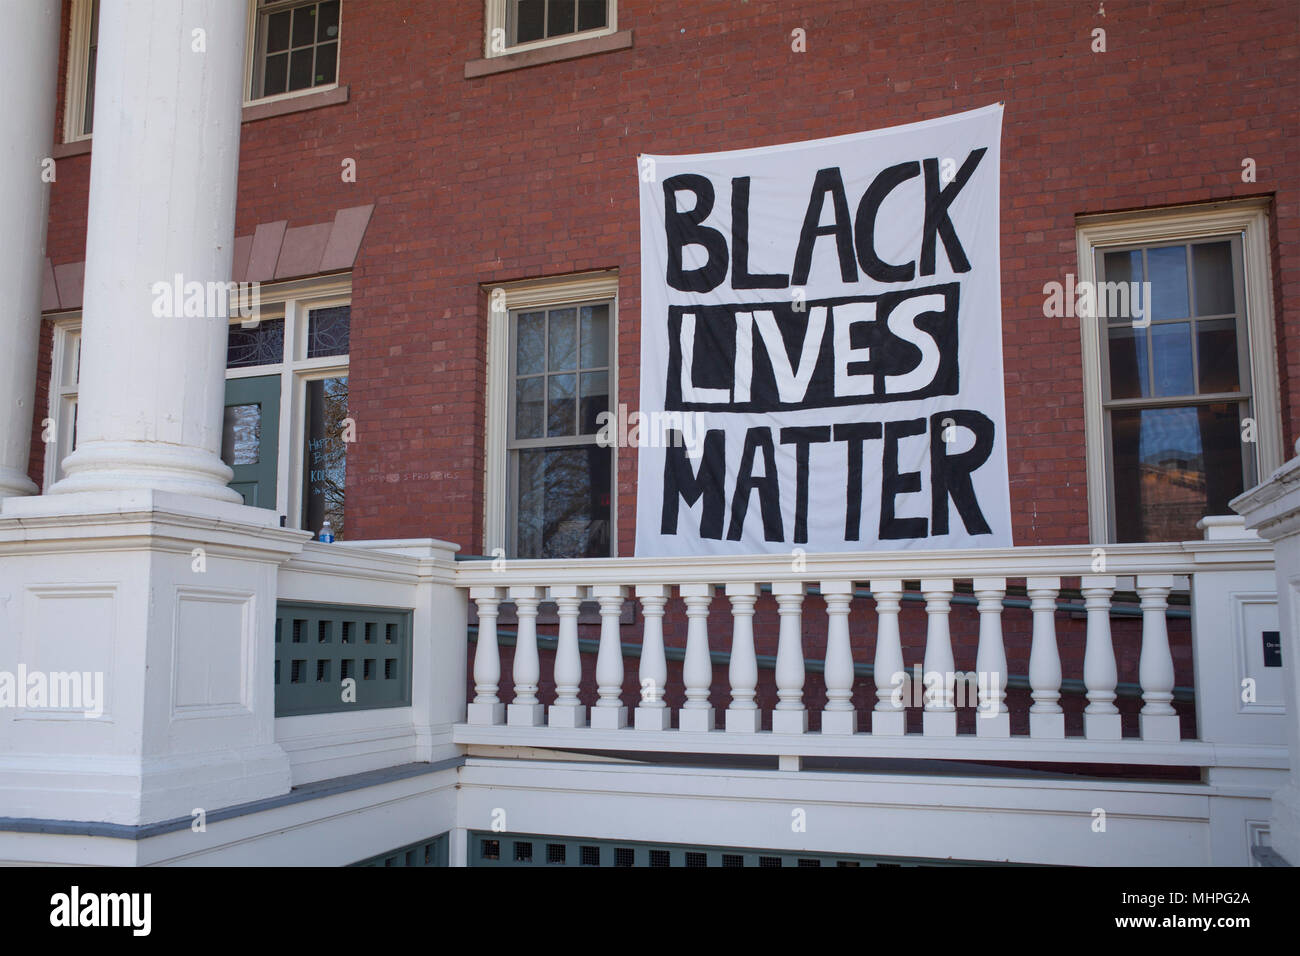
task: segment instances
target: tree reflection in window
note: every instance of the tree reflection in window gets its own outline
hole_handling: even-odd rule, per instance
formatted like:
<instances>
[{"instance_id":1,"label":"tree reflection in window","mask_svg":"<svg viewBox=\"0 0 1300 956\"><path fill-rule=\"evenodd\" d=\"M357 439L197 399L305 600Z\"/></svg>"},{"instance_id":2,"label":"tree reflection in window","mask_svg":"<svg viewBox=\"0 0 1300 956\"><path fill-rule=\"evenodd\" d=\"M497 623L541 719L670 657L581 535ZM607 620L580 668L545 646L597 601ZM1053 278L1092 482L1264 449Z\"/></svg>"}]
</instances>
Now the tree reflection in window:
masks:
<instances>
[{"instance_id":1,"label":"tree reflection in window","mask_svg":"<svg viewBox=\"0 0 1300 956\"><path fill-rule=\"evenodd\" d=\"M303 469L302 528L319 533L325 519L329 519L334 536L341 540L344 534L344 502L347 444L344 440L344 419L348 417L348 380L346 376L308 381L306 387Z\"/></svg>"}]
</instances>

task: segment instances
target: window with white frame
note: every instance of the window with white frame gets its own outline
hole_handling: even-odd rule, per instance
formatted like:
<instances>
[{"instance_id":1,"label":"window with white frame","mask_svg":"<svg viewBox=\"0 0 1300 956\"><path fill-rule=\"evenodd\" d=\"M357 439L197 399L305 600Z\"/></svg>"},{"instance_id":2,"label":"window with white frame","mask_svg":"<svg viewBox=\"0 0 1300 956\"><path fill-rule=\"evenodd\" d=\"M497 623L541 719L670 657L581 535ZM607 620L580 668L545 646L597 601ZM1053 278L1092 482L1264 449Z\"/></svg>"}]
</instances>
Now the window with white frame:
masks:
<instances>
[{"instance_id":1,"label":"window with white frame","mask_svg":"<svg viewBox=\"0 0 1300 956\"><path fill-rule=\"evenodd\" d=\"M1207 515L1232 514L1228 502L1281 462L1281 433L1269 277L1266 209L1257 203L1232 203L1178 210L1080 220L1079 232L1080 279L1094 284L1097 309L1081 318L1084 347L1090 522L1094 542L1198 540L1197 520ZM1135 302L1120 315L1105 305L1131 290Z\"/></svg>"},{"instance_id":2,"label":"window with white frame","mask_svg":"<svg viewBox=\"0 0 1300 956\"><path fill-rule=\"evenodd\" d=\"M76 447L76 434L81 344L81 315L77 314L55 318L53 328L53 348L49 394L49 409L47 418L42 424L42 437L45 447L44 474L44 487L48 488L63 477L62 462Z\"/></svg>"},{"instance_id":3,"label":"window with white frame","mask_svg":"<svg viewBox=\"0 0 1300 956\"><path fill-rule=\"evenodd\" d=\"M276 438L276 510L287 516L287 525L318 533L327 518L335 537L342 540L346 527L345 490L348 447L355 437L348 411L348 377L350 330L350 275L262 287L257 322L236 318L230 322L227 351L227 383L245 379L278 380L279 415ZM239 420L241 406L228 406L222 455L228 465L235 466L256 423ZM259 436L262 443L273 436Z\"/></svg>"},{"instance_id":4,"label":"window with white frame","mask_svg":"<svg viewBox=\"0 0 1300 956\"><path fill-rule=\"evenodd\" d=\"M490 347L486 551L501 548L512 557L531 558L601 557L615 554L615 447L597 442L600 414L614 410L617 276L604 273L555 281L516 284L489 291Z\"/></svg>"},{"instance_id":5,"label":"window with white frame","mask_svg":"<svg viewBox=\"0 0 1300 956\"><path fill-rule=\"evenodd\" d=\"M247 99L251 101L336 85L340 39L340 0L328 0L324 2L296 0L255 0L255 6L249 9L252 20L249 37L250 61L250 78Z\"/></svg>"},{"instance_id":6,"label":"window with white frame","mask_svg":"<svg viewBox=\"0 0 1300 956\"><path fill-rule=\"evenodd\" d=\"M489 56L515 52L615 32L616 0L487 0L486 19L487 30L486 45Z\"/></svg>"},{"instance_id":7,"label":"window with white frame","mask_svg":"<svg viewBox=\"0 0 1300 956\"><path fill-rule=\"evenodd\" d=\"M74 0L71 10L65 93L63 141L68 143L88 139L92 135L95 86L95 71L98 41L99 0Z\"/></svg>"}]
</instances>

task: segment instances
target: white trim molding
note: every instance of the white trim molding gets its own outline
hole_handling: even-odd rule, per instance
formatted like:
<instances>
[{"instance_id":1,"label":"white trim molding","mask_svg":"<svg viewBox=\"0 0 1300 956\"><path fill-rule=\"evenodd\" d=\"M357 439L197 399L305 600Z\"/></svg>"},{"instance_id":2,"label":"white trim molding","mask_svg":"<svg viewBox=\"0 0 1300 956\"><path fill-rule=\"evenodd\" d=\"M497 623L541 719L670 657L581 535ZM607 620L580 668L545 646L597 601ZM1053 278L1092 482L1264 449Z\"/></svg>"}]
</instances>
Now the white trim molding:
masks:
<instances>
[{"instance_id":1,"label":"white trim molding","mask_svg":"<svg viewBox=\"0 0 1300 956\"><path fill-rule=\"evenodd\" d=\"M63 120L63 143L72 143L90 139L92 134L84 132L86 86L89 73L89 44L93 27L92 18L94 0L72 0L70 11L70 20Z\"/></svg>"},{"instance_id":2,"label":"white trim molding","mask_svg":"<svg viewBox=\"0 0 1300 956\"><path fill-rule=\"evenodd\" d=\"M1256 436L1254 445L1258 475L1267 476L1283 462L1283 444L1268 230L1269 199L1260 198L1082 217L1076 219L1077 271L1079 283L1096 281L1095 253L1099 248L1170 241L1181 242L1202 237L1238 233L1242 237L1244 289ZM1107 460L1102 385L1102 361L1099 325L1095 319L1081 318L1087 474L1090 540L1096 545L1110 542Z\"/></svg>"},{"instance_id":3,"label":"white trim molding","mask_svg":"<svg viewBox=\"0 0 1300 956\"><path fill-rule=\"evenodd\" d=\"M618 0L606 0L607 22L604 27L566 34L513 45L509 42L510 32L508 8L512 0L485 0L484 58L491 58L560 45L575 41L611 35L617 31L617 14ZM494 32L501 30L498 43L493 42Z\"/></svg>"}]
</instances>

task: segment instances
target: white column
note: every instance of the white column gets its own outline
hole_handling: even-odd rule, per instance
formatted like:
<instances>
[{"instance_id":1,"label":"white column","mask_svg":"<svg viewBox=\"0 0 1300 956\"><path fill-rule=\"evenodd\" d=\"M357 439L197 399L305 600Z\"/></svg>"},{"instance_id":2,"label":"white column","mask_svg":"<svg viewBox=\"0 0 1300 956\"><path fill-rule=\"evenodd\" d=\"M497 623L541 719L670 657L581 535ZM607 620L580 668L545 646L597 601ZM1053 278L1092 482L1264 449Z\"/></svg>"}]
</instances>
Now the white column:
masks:
<instances>
[{"instance_id":1,"label":"white column","mask_svg":"<svg viewBox=\"0 0 1300 956\"><path fill-rule=\"evenodd\" d=\"M729 733L755 733L761 728L761 714L755 701L758 672L753 636L753 619L759 586L753 582L731 582L726 585L726 592L731 602L733 633L729 666L731 702L726 711L725 726Z\"/></svg>"},{"instance_id":2,"label":"white column","mask_svg":"<svg viewBox=\"0 0 1300 956\"><path fill-rule=\"evenodd\" d=\"M1115 703L1116 697L1117 669L1110 624L1111 602L1117 578L1107 575L1086 575L1081 580L1081 592L1085 600L1087 620L1084 665L1084 680L1089 702L1084 713L1085 737L1089 739L1118 740L1122 738L1121 716Z\"/></svg>"},{"instance_id":3,"label":"white column","mask_svg":"<svg viewBox=\"0 0 1300 956\"><path fill-rule=\"evenodd\" d=\"M590 726L599 729L620 729L627 726L627 709L621 699L624 676L621 635L621 613L626 591L621 585L598 585L591 588L592 595L599 603L601 622L599 646L596 667L598 699L590 714Z\"/></svg>"},{"instance_id":4,"label":"white column","mask_svg":"<svg viewBox=\"0 0 1300 956\"><path fill-rule=\"evenodd\" d=\"M0 497L35 494L38 489L27 476L41 320L42 281L50 184L47 176L58 174L50 155L53 137L58 71L61 4L58 0L26 0L5 5L4 27L0 32L0 58L12 86L0 99L0 209L5 215L5 254L0 257L0 373Z\"/></svg>"},{"instance_id":5,"label":"white column","mask_svg":"<svg viewBox=\"0 0 1300 956\"><path fill-rule=\"evenodd\" d=\"M550 727L572 728L587 726L586 706L580 703L581 659L578 645L577 624L583 588L573 585L549 587L549 597L557 604L558 624L557 648L554 666L554 676L557 698L549 708L547 722Z\"/></svg>"},{"instance_id":6,"label":"white column","mask_svg":"<svg viewBox=\"0 0 1300 956\"><path fill-rule=\"evenodd\" d=\"M854 594L853 582L846 580L820 582L820 590L827 606L827 644L824 668L827 702L822 714L821 733L826 734L853 734L857 732L857 713L851 701L854 681L854 663L851 650L849 620L850 605Z\"/></svg>"},{"instance_id":7,"label":"white column","mask_svg":"<svg viewBox=\"0 0 1300 956\"><path fill-rule=\"evenodd\" d=\"M953 688L955 676L955 664L951 644L949 620L954 583L952 579L926 579L921 582L922 592L926 599L927 623L927 639L923 665L925 686L923 722L923 733L927 736L956 736L957 728Z\"/></svg>"},{"instance_id":8,"label":"white column","mask_svg":"<svg viewBox=\"0 0 1300 956\"><path fill-rule=\"evenodd\" d=\"M1143 614L1143 629L1139 668L1139 680L1143 694L1144 705L1139 715L1140 733L1144 740L1176 741L1180 739L1179 719L1173 707L1174 667L1168 641L1166 618L1168 595L1173 585L1173 575L1138 575L1137 588Z\"/></svg>"},{"instance_id":9,"label":"white column","mask_svg":"<svg viewBox=\"0 0 1300 956\"><path fill-rule=\"evenodd\" d=\"M246 28L246 5L225 0L119 0L105 5L100 22L95 106L97 115L90 174L77 448L64 462L65 477L50 490L57 493L154 489L238 503L242 498L227 486L233 473L220 459L228 311L208 306L208 284L231 281ZM173 286L180 282L184 298L198 282L204 315L159 316L155 313L174 303Z\"/></svg>"},{"instance_id":10,"label":"white column","mask_svg":"<svg viewBox=\"0 0 1300 956\"><path fill-rule=\"evenodd\" d=\"M1009 713L1006 703L1007 665L1002 627L1003 600L1006 587L1006 577L985 577L973 579L973 590L977 598L980 621L976 666L980 700L976 721L976 734L981 737L1006 738L1010 736Z\"/></svg>"},{"instance_id":11,"label":"white column","mask_svg":"<svg viewBox=\"0 0 1300 956\"><path fill-rule=\"evenodd\" d=\"M713 584L682 584L679 589L686 606L688 620L687 639L683 669L686 700L679 714L679 730L693 732L713 731L714 727L714 709L709 699L713 671L708 642L707 619L714 592Z\"/></svg>"},{"instance_id":12,"label":"white column","mask_svg":"<svg viewBox=\"0 0 1300 956\"><path fill-rule=\"evenodd\" d=\"M1064 739L1064 715L1059 703L1062 674L1055 627L1056 600L1059 593L1060 577L1029 577L1026 582L1033 618L1029 674L1033 703L1030 709L1030 737Z\"/></svg>"},{"instance_id":13,"label":"white column","mask_svg":"<svg viewBox=\"0 0 1300 956\"><path fill-rule=\"evenodd\" d=\"M499 699L498 692L501 670L498 637L498 612L504 589L495 587L471 587L470 596L475 602L478 615L478 630L473 671L475 683L475 699L468 705L467 722L472 725L496 725L504 722L505 708Z\"/></svg>"},{"instance_id":14,"label":"white column","mask_svg":"<svg viewBox=\"0 0 1300 956\"><path fill-rule=\"evenodd\" d=\"M776 668L776 681L778 702L772 716L772 732L777 733L803 734L808 730L808 715L802 697L805 674L801 628L801 610L805 589L802 581L773 582L772 592L778 603L779 623Z\"/></svg>"},{"instance_id":15,"label":"white column","mask_svg":"<svg viewBox=\"0 0 1300 956\"><path fill-rule=\"evenodd\" d=\"M670 728L671 712L664 699L667 677L667 667L663 641L663 620L669 589L664 585L636 585L636 594L641 604L644 619L641 654L638 675L641 691L640 701L634 712L634 725L637 730L666 730Z\"/></svg>"},{"instance_id":16,"label":"white column","mask_svg":"<svg viewBox=\"0 0 1300 956\"><path fill-rule=\"evenodd\" d=\"M511 586L507 592L516 609L516 643L513 661L514 700L507 706L507 723L512 726L540 726L543 721L543 707L537 696L540 674L540 665L537 644L536 622L539 600L539 589L534 586Z\"/></svg>"},{"instance_id":17,"label":"white column","mask_svg":"<svg viewBox=\"0 0 1300 956\"><path fill-rule=\"evenodd\" d=\"M877 609L877 631L873 670L877 699L871 718L871 734L876 735L901 736L906 733L906 702L899 693L899 685L905 681L904 665L899 628L898 614L903 591L903 582L899 579L872 579L869 584Z\"/></svg>"}]
</instances>

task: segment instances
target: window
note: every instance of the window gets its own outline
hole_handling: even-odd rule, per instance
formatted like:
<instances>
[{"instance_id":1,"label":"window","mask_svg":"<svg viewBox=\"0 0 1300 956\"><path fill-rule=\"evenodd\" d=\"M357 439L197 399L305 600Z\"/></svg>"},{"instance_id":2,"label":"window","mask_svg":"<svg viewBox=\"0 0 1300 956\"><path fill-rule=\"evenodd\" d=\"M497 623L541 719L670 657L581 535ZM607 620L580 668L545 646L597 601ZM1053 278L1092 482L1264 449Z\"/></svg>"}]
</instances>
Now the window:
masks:
<instances>
[{"instance_id":1,"label":"window","mask_svg":"<svg viewBox=\"0 0 1300 956\"><path fill-rule=\"evenodd\" d=\"M236 470L234 485L251 505L249 484L259 484L257 504L288 516L286 524L319 533L326 518L337 540L345 533L345 491L348 448L356 435L348 410L348 370L350 339L350 276L285 283L260 289L259 320L247 327L239 317L231 320L227 341L227 398L222 460Z\"/></svg>"},{"instance_id":2,"label":"window","mask_svg":"<svg viewBox=\"0 0 1300 956\"><path fill-rule=\"evenodd\" d=\"M605 35L615 31L615 0L487 0L486 33L488 56L499 55L588 37Z\"/></svg>"},{"instance_id":3,"label":"window","mask_svg":"<svg viewBox=\"0 0 1300 956\"><path fill-rule=\"evenodd\" d=\"M615 408L615 344L617 276L605 273L543 283L524 283L490 290L488 480L485 547L488 552L500 547L513 557L535 558L596 557L614 555L615 448L597 444L598 416Z\"/></svg>"},{"instance_id":4,"label":"window","mask_svg":"<svg viewBox=\"0 0 1300 956\"><path fill-rule=\"evenodd\" d=\"M63 477L62 462L76 447L76 432L80 363L81 338L80 313L56 319L53 330L53 345L48 418L43 424L42 434L45 444L44 487L48 488Z\"/></svg>"},{"instance_id":5,"label":"window","mask_svg":"<svg viewBox=\"0 0 1300 956\"><path fill-rule=\"evenodd\" d=\"M92 135L95 86L95 70L98 40L99 0L74 0L71 10L71 20L64 117L64 143L88 139Z\"/></svg>"},{"instance_id":6,"label":"window","mask_svg":"<svg viewBox=\"0 0 1300 956\"><path fill-rule=\"evenodd\" d=\"M1228 502L1281 463L1275 352L1269 296L1266 216L1259 204L1222 204L1167 213L1090 219L1080 224L1080 279L1097 283L1097 315L1083 318L1090 513L1093 541L1160 541L1200 539L1196 521L1208 514L1231 514ZM1114 307L1131 289L1141 305L1117 314Z\"/></svg>"},{"instance_id":7,"label":"window","mask_svg":"<svg viewBox=\"0 0 1300 956\"><path fill-rule=\"evenodd\" d=\"M299 0L256 0L254 30L250 33L252 58L248 100L254 100L336 85L340 30L340 0L304 3Z\"/></svg>"}]
</instances>

